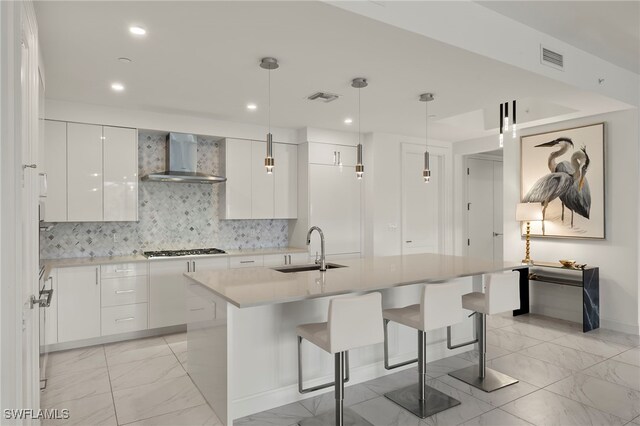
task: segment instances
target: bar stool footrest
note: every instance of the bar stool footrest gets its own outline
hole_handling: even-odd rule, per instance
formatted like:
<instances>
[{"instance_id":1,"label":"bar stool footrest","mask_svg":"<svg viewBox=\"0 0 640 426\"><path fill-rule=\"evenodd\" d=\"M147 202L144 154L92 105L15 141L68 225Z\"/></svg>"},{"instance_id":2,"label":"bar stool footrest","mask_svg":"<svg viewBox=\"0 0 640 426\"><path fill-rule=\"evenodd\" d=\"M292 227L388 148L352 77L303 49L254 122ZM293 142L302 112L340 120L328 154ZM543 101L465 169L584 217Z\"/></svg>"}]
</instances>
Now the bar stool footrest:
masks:
<instances>
[{"instance_id":1,"label":"bar stool footrest","mask_svg":"<svg viewBox=\"0 0 640 426\"><path fill-rule=\"evenodd\" d=\"M332 410L313 417L303 419L298 422L298 426L320 426L335 425L335 411ZM369 422L354 411L348 408L344 408L343 413L343 426L373 426L373 424Z\"/></svg>"},{"instance_id":2,"label":"bar stool footrest","mask_svg":"<svg viewBox=\"0 0 640 426\"><path fill-rule=\"evenodd\" d=\"M474 365L469 367L449 373L449 375L470 385L486 392L491 392L519 382L518 380L497 371L487 368L485 370L485 378L482 380L479 376L478 365Z\"/></svg>"},{"instance_id":3,"label":"bar stool footrest","mask_svg":"<svg viewBox=\"0 0 640 426\"><path fill-rule=\"evenodd\" d=\"M387 393L383 396L423 419L453 407L461 404L459 401L429 386L425 386L425 399L421 401L419 398L420 393L419 384L415 384Z\"/></svg>"}]
</instances>

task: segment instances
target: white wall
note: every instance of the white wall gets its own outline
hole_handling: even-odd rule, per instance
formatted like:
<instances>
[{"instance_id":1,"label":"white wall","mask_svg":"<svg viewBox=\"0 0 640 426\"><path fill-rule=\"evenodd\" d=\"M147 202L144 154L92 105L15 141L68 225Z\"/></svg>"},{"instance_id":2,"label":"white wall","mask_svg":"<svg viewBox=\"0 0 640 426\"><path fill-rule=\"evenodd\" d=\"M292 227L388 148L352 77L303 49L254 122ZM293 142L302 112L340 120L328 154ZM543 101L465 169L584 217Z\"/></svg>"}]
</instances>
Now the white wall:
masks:
<instances>
[{"instance_id":1,"label":"white wall","mask_svg":"<svg viewBox=\"0 0 640 426\"><path fill-rule=\"evenodd\" d=\"M366 174L364 205L365 241L364 253L368 256L375 256L400 255L402 251L402 171L401 144L410 143L424 146L424 139L399 135L379 133L374 133L366 137L363 143ZM452 174L453 164L451 160L451 144L446 142L430 140L429 145L433 147L439 147L445 150L444 169L447 174ZM452 253L451 229L445 229L447 253ZM450 212L453 207L452 201L448 208ZM453 198L449 194L449 201Z\"/></svg>"},{"instance_id":2,"label":"white wall","mask_svg":"<svg viewBox=\"0 0 640 426\"><path fill-rule=\"evenodd\" d=\"M600 267L600 285L601 327L636 333L639 331L638 251L639 227L638 223L639 179L639 132L638 111L634 109L602 115L528 129L522 135L528 135L601 122L606 122L605 140L606 240L532 239L532 258L547 261L555 261L562 258L572 258L580 262ZM520 235L519 223L515 221L515 206L520 200L520 143L506 139L504 149L504 246L505 260L520 261L524 252L524 240ZM582 299L580 289L535 282L531 284L532 311L575 321L582 321Z\"/></svg>"}]
</instances>

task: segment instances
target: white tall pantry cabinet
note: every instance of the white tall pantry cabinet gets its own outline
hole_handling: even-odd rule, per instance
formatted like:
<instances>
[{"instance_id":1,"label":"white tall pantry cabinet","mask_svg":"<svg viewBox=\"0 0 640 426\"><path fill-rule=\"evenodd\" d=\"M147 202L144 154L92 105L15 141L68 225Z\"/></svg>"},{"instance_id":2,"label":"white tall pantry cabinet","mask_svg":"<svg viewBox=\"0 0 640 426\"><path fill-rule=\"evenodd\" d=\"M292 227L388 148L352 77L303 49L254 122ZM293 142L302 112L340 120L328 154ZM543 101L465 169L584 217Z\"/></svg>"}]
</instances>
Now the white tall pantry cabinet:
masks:
<instances>
[{"instance_id":1,"label":"white tall pantry cabinet","mask_svg":"<svg viewBox=\"0 0 640 426\"><path fill-rule=\"evenodd\" d=\"M112 221L138 221L138 168L137 129L45 120L45 173L47 177L47 195L45 201L44 218L45 222L89 222Z\"/></svg>"}]
</instances>

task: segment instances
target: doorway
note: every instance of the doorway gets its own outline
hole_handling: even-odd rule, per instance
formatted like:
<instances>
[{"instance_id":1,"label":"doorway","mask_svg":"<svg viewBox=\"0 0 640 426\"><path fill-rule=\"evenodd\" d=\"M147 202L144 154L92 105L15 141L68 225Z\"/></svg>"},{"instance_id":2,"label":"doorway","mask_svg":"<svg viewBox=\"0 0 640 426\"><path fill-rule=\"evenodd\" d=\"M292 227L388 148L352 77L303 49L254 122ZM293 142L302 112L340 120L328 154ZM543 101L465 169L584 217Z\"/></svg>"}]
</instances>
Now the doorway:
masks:
<instances>
[{"instance_id":1,"label":"doorway","mask_svg":"<svg viewBox=\"0 0 640 426\"><path fill-rule=\"evenodd\" d=\"M466 223L467 239L467 256L499 262L503 262L503 170L502 151L466 157L466 207L467 219Z\"/></svg>"}]
</instances>

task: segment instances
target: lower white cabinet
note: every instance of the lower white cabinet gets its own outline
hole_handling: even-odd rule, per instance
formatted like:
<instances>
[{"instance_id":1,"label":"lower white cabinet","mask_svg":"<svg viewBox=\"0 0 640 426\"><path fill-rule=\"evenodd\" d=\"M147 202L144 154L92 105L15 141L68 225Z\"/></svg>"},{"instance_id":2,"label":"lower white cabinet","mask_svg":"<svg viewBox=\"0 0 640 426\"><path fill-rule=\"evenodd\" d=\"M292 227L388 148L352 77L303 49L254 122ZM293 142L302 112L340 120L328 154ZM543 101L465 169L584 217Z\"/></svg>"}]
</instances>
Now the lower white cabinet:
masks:
<instances>
[{"instance_id":1,"label":"lower white cabinet","mask_svg":"<svg viewBox=\"0 0 640 426\"><path fill-rule=\"evenodd\" d=\"M199 271L228 268L228 257L216 257L199 259L159 260L150 261L149 272L149 328L157 328L183 324L187 323L186 310L187 279L182 274L192 271Z\"/></svg>"},{"instance_id":2,"label":"lower white cabinet","mask_svg":"<svg viewBox=\"0 0 640 426\"><path fill-rule=\"evenodd\" d=\"M280 254L264 255L264 259L263 264L265 267L270 266L284 266L289 265L304 264L309 263L309 255L303 251L298 253L290 253Z\"/></svg>"},{"instance_id":3,"label":"lower white cabinet","mask_svg":"<svg viewBox=\"0 0 640 426\"><path fill-rule=\"evenodd\" d=\"M148 298L148 280L146 275L140 276L115 278L103 279L101 283L101 290L102 298L101 303L102 307L126 305L147 302Z\"/></svg>"},{"instance_id":4,"label":"lower white cabinet","mask_svg":"<svg viewBox=\"0 0 640 426\"><path fill-rule=\"evenodd\" d=\"M58 339L59 343L96 337L101 336L101 301L100 266L87 266L85 267L61 268L57 271L57 283L58 297L57 301Z\"/></svg>"},{"instance_id":5,"label":"lower white cabinet","mask_svg":"<svg viewBox=\"0 0 640 426\"><path fill-rule=\"evenodd\" d=\"M263 262L264 256L260 255L255 255L251 256L234 256L229 259L229 268L232 269L242 268L249 267L256 267L263 266Z\"/></svg>"},{"instance_id":6,"label":"lower white cabinet","mask_svg":"<svg viewBox=\"0 0 640 426\"><path fill-rule=\"evenodd\" d=\"M123 333L148 329L147 316L148 318L147 303L139 303L137 304L121 305L102 308L102 327L101 331L103 336Z\"/></svg>"}]
</instances>

